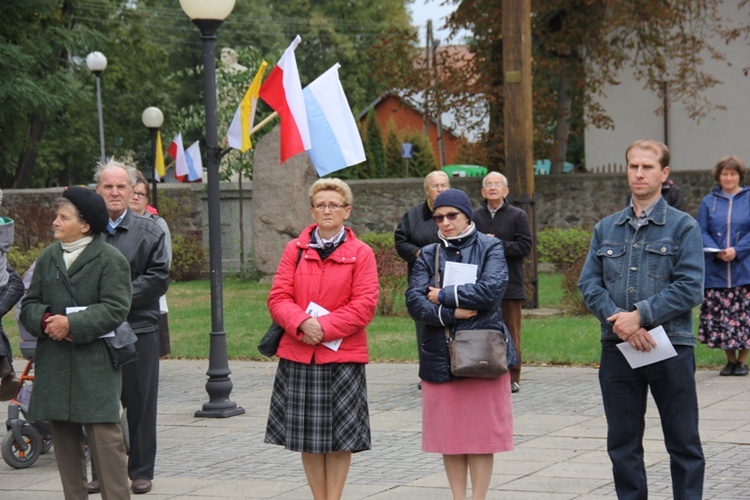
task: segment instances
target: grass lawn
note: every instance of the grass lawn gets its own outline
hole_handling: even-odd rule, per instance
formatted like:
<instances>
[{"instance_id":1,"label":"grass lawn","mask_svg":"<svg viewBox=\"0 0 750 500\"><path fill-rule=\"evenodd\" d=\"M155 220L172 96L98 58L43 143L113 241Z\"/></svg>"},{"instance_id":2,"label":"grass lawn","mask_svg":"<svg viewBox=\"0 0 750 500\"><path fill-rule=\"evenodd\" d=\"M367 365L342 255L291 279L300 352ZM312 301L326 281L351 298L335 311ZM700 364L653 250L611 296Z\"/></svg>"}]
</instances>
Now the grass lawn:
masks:
<instances>
[{"instance_id":1,"label":"grass lawn","mask_svg":"<svg viewBox=\"0 0 750 500\"><path fill-rule=\"evenodd\" d=\"M600 362L599 325L592 315L582 316L566 316L538 319L524 319L523 324L523 344L524 364L563 364L592 365ZM265 303L270 285L231 279L224 280L223 295L224 328L227 333L227 346L230 359L266 359L257 352L256 346L271 322ZM211 329L209 280L180 283L172 283L168 292L170 332L173 358L208 358L209 334ZM403 315L390 317L376 316L368 329L370 354L373 361L417 362L413 321L406 315L402 297L397 309ZM556 307L562 298L559 275L541 274L539 282L539 307ZM726 364L723 351L708 348L701 344L695 349L697 366L717 368ZM4 319L3 324L14 348L18 347L18 330L13 314L9 313ZM695 313L697 331L697 307Z\"/></svg>"}]
</instances>

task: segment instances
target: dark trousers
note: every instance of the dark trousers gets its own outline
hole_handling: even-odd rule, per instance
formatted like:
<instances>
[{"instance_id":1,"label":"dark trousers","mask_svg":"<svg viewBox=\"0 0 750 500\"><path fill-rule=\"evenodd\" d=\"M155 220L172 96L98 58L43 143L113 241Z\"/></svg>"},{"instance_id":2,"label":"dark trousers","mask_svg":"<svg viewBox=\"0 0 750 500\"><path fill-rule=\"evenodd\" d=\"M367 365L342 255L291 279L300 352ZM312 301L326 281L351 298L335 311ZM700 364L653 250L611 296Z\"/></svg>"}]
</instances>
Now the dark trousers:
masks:
<instances>
[{"instance_id":1,"label":"dark trousers","mask_svg":"<svg viewBox=\"0 0 750 500\"><path fill-rule=\"evenodd\" d=\"M673 496L677 500L692 500L702 498L705 462L698 430L698 408L695 379L695 364L692 346L675 346L678 356L636 369L631 368L615 344L603 345L599 375L601 389L608 427L607 446L612 464L616 491L619 499L638 500L649 498L644 460L643 440L647 402L647 393L650 389L659 412L666 448L670 456Z\"/></svg>"},{"instance_id":2,"label":"dark trousers","mask_svg":"<svg viewBox=\"0 0 750 500\"><path fill-rule=\"evenodd\" d=\"M86 486L86 463L84 443L84 427L91 452L92 466L99 470L101 492L104 499L126 499L130 497L125 459L125 448L120 423L84 424L66 421L50 421L55 456L66 500L89 498Z\"/></svg>"},{"instance_id":3,"label":"dark trousers","mask_svg":"<svg viewBox=\"0 0 750 500\"><path fill-rule=\"evenodd\" d=\"M521 338L522 305L524 304L524 300L519 300L503 299L501 303L501 308L503 320L509 331L516 349L518 356L518 364L509 368L511 376L511 381L516 383L520 382L520 378L522 361Z\"/></svg>"},{"instance_id":4,"label":"dark trousers","mask_svg":"<svg viewBox=\"0 0 750 500\"><path fill-rule=\"evenodd\" d=\"M123 367L123 384L121 402L127 410L127 416L130 448L128 460L128 474L131 480L140 479L153 479L157 447L156 425L157 421L157 406L159 371L159 333L155 330L149 333L139 334L136 349L138 353L138 360Z\"/></svg>"}]
</instances>

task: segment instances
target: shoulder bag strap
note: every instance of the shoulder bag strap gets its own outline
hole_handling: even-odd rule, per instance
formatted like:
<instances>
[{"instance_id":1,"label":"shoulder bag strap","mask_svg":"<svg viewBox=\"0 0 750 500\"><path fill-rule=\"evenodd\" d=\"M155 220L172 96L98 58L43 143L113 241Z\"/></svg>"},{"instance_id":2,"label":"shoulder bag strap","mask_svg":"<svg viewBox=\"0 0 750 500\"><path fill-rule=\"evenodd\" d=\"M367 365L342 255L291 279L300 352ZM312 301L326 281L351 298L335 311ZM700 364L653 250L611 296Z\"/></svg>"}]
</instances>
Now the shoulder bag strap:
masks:
<instances>
[{"instance_id":1,"label":"shoulder bag strap","mask_svg":"<svg viewBox=\"0 0 750 500\"><path fill-rule=\"evenodd\" d=\"M71 296L73 300L75 305L78 306L79 304L72 290L68 281L67 276L61 269L57 263L55 263L57 270L57 279L61 280L63 284Z\"/></svg>"}]
</instances>

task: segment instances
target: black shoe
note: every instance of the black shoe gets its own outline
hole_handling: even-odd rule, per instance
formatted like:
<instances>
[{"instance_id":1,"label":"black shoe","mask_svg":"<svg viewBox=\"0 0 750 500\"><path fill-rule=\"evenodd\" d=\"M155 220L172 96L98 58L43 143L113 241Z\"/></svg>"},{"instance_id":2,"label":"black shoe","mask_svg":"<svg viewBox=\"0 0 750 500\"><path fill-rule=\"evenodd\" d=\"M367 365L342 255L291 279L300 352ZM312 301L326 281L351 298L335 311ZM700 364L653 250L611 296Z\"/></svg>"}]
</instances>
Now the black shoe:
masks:
<instances>
[{"instance_id":1,"label":"black shoe","mask_svg":"<svg viewBox=\"0 0 750 500\"><path fill-rule=\"evenodd\" d=\"M422 390L422 382L420 382L422 381L418 382L418 386L417 386L420 391Z\"/></svg>"},{"instance_id":2,"label":"black shoe","mask_svg":"<svg viewBox=\"0 0 750 500\"><path fill-rule=\"evenodd\" d=\"M720 376L730 376L734 374L735 374L736 367L737 367L739 363L736 363L728 362L726 366L720 371Z\"/></svg>"},{"instance_id":3,"label":"black shoe","mask_svg":"<svg viewBox=\"0 0 750 500\"><path fill-rule=\"evenodd\" d=\"M738 362L735 366L733 373L734 376L747 376L750 371L747 364L744 364L740 362Z\"/></svg>"},{"instance_id":4,"label":"black shoe","mask_svg":"<svg viewBox=\"0 0 750 500\"><path fill-rule=\"evenodd\" d=\"M520 387L518 383L516 382L511 382L511 392L513 393L517 393L520 391Z\"/></svg>"}]
</instances>

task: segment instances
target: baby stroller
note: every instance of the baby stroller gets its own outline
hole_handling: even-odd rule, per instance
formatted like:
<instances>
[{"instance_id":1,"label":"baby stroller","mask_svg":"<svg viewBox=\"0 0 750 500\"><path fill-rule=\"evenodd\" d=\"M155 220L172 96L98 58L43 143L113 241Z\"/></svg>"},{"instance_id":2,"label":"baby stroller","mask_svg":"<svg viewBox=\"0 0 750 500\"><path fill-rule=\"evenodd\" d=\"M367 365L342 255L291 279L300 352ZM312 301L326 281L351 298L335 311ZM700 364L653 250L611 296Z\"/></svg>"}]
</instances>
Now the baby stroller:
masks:
<instances>
[{"instance_id":1,"label":"baby stroller","mask_svg":"<svg viewBox=\"0 0 750 500\"><path fill-rule=\"evenodd\" d=\"M23 357L27 360L24 369L19 378L21 383L16 397L9 402L6 424L7 432L2 442L2 457L9 466L18 469L28 468L34 464L42 454L47 453L52 447L51 427L47 421L27 421L27 413L34 379L33 370L34 359L33 358L37 340L18 322L20 336L21 338L20 347Z\"/></svg>"}]
</instances>

